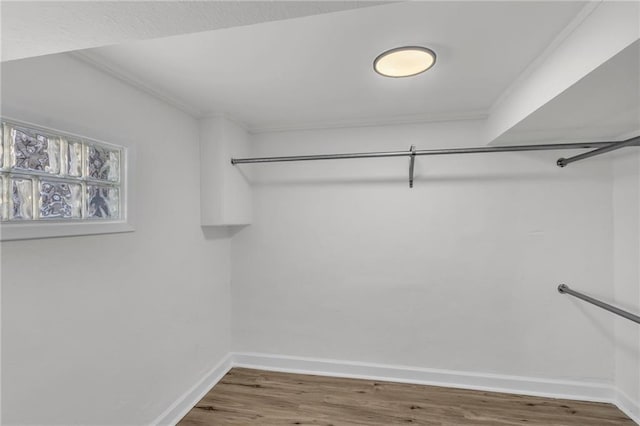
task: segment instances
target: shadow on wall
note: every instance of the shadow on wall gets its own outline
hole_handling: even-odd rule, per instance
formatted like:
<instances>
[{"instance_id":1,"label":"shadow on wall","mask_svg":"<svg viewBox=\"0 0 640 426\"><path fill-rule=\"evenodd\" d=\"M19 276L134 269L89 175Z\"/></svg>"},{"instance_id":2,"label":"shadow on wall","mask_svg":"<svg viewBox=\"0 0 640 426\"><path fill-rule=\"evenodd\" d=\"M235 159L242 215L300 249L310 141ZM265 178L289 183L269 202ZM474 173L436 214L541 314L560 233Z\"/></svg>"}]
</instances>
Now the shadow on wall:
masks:
<instances>
[{"instance_id":1,"label":"shadow on wall","mask_svg":"<svg viewBox=\"0 0 640 426\"><path fill-rule=\"evenodd\" d=\"M598 330L600 334L613 344L615 340L614 336L610 332L602 322L602 317L600 313L600 309L596 307L589 306L585 306L585 303L578 300L571 300L570 302L582 313L585 320L589 322L594 328Z\"/></svg>"},{"instance_id":2,"label":"shadow on wall","mask_svg":"<svg viewBox=\"0 0 640 426\"><path fill-rule=\"evenodd\" d=\"M215 240L226 239L231 237L247 226L248 225L227 225L223 226L201 226L202 231L204 236L206 240Z\"/></svg>"},{"instance_id":3,"label":"shadow on wall","mask_svg":"<svg viewBox=\"0 0 640 426\"><path fill-rule=\"evenodd\" d=\"M282 178L284 177L264 178L255 181L251 184L256 187L279 186L285 187L304 186L347 185L358 185L369 184L373 185L388 184L402 184L408 186L408 175L405 177L398 176L378 177L335 177L329 176L308 178L300 177ZM484 182L494 182L496 183L507 182L511 183L519 181L524 182L558 181L558 175L550 173L522 174L504 173L506 174L488 174L482 175L474 174L415 176L414 181L414 187L419 183L427 184L432 183L457 183L462 184ZM584 176L568 175L562 179L582 181L586 178Z\"/></svg>"}]
</instances>

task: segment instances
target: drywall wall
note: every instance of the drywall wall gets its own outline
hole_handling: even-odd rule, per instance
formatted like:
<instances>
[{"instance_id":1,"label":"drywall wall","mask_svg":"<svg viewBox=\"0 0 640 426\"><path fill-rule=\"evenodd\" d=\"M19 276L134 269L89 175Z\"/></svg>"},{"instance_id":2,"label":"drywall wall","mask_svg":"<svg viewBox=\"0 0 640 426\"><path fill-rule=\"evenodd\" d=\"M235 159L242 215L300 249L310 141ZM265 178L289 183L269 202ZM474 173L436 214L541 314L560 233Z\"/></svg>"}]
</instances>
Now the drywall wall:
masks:
<instances>
[{"instance_id":1,"label":"drywall wall","mask_svg":"<svg viewBox=\"0 0 640 426\"><path fill-rule=\"evenodd\" d=\"M249 183L250 171L244 172L240 169L233 166L229 159L233 157L246 157L249 149L249 134L240 124L226 117L218 116L199 119L200 155L200 198L201 226L237 226L251 224L251 188Z\"/></svg>"},{"instance_id":2,"label":"drywall wall","mask_svg":"<svg viewBox=\"0 0 640 426\"><path fill-rule=\"evenodd\" d=\"M135 233L33 240L2 243L2 424L120 425L149 424L229 352L229 242L225 234L201 230L199 208L199 160L198 127L195 119L72 58L57 55L2 64L2 114L16 118L132 147L136 150L132 199L136 212Z\"/></svg>"},{"instance_id":3,"label":"drywall wall","mask_svg":"<svg viewBox=\"0 0 640 426\"><path fill-rule=\"evenodd\" d=\"M253 223L232 239L232 333L234 350L486 373L612 383L614 371L613 316L556 292L559 282L604 298L612 298L612 176L610 160L602 157L561 169L554 162L566 152L538 152L417 158L415 189L407 188L408 158L348 160L252 165L253 179ZM259 156L408 149L412 143L420 148L482 145L483 123L475 121L256 134L252 154Z\"/></svg>"},{"instance_id":4,"label":"drywall wall","mask_svg":"<svg viewBox=\"0 0 640 426\"><path fill-rule=\"evenodd\" d=\"M634 147L616 152L614 163L613 205L614 209L614 266L615 304L632 312L640 312L640 155ZM615 378L620 400L633 411L636 418L640 418L640 334L637 324L622 318L615 319L616 352L616 370Z\"/></svg>"}]
</instances>

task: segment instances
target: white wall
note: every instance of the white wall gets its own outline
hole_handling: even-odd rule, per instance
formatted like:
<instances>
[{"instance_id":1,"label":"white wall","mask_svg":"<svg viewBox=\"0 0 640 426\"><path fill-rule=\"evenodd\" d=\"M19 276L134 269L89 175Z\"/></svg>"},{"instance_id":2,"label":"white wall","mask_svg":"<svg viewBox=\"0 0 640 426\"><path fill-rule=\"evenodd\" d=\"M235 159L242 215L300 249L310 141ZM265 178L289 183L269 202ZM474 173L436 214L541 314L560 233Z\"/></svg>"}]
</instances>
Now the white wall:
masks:
<instances>
[{"instance_id":1,"label":"white wall","mask_svg":"<svg viewBox=\"0 0 640 426\"><path fill-rule=\"evenodd\" d=\"M249 134L240 124L222 116L216 116L199 119L200 139L200 166L201 186L200 191L201 225L206 226L239 226L251 223L251 206L252 198L249 180L250 174L244 174L230 163L230 158L239 158L246 157L249 151Z\"/></svg>"},{"instance_id":2,"label":"white wall","mask_svg":"<svg viewBox=\"0 0 640 426\"><path fill-rule=\"evenodd\" d=\"M614 373L613 316L555 291L559 282L607 299L612 298L612 175L610 159L598 158L561 169L554 164L563 151L418 158L416 187L410 191L407 184L408 158L245 165L254 171L254 219L252 225L237 233L232 242L232 330L234 350L558 379L570 379L612 383ZM255 156L406 149L414 142L419 148L482 145L482 122L465 122L258 134L253 143Z\"/></svg>"},{"instance_id":3,"label":"white wall","mask_svg":"<svg viewBox=\"0 0 640 426\"><path fill-rule=\"evenodd\" d=\"M618 305L632 312L640 312L640 163L640 155L635 148L618 151L614 163L614 189L613 193L614 213L614 271L615 299ZM627 405L635 404L635 416L640 418L640 332L637 325L625 319L620 318L615 320L616 352L616 386L621 394L619 398L628 400Z\"/></svg>"},{"instance_id":4,"label":"white wall","mask_svg":"<svg viewBox=\"0 0 640 426\"><path fill-rule=\"evenodd\" d=\"M229 351L230 292L229 287L229 242L225 235L211 232L203 236L199 215L199 155L197 122L192 118L67 56L53 56L2 64L2 114L136 148L135 183L136 231L132 233L2 243L2 391L3 424L92 424L129 425L150 423Z\"/></svg>"},{"instance_id":5,"label":"white wall","mask_svg":"<svg viewBox=\"0 0 640 426\"><path fill-rule=\"evenodd\" d=\"M610 301L629 294L629 309L640 296L622 274L633 274L633 256L622 265L612 252L634 246L619 221L633 225L640 181L627 182L627 168L616 163L615 182L610 159L601 157L559 169L554 165L561 152L418 158L415 189L407 189L407 159L358 160L238 166L253 171L253 224L237 233L232 244L233 301L230 297L229 243L225 232L201 229L199 216L198 127L195 120L67 56L55 56L2 64L2 114L125 145L136 145L135 189L137 221L135 233L2 243L2 400L4 424L143 424L152 421L231 349L235 350L537 377L619 383L631 399L637 397L640 375L632 361L640 336L626 333L611 315L555 291L560 282ZM261 134L253 136L253 155L264 155L404 149L482 144L482 122L464 122ZM621 351L620 338L631 339L630 351ZM233 341L230 345L230 308L233 315Z\"/></svg>"}]
</instances>

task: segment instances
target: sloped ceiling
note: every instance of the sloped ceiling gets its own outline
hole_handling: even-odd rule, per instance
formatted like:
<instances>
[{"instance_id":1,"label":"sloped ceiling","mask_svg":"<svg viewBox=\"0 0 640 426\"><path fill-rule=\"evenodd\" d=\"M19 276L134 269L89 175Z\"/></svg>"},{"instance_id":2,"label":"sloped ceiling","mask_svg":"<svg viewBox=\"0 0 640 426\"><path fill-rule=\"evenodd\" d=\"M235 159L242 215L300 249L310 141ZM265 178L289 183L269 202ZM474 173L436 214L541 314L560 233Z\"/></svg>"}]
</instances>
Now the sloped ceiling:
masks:
<instances>
[{"instance_id":1,"label":"sloped ceiling","mask_svg":"<svg viewBox=\"0 0 640 426\"><path fill-rule=\"evenodd\" d=\"M139 40L240 26L379 5L388 2L368 1L2 1L0 5L2 45L2 61L5 61Z\"/></svg>"},{"instance_id":2,"label":"sloped ceiling","mask_svg":"<svg viewBox=\"0 0 640 426\"><path fill-rule=\"evenodd\" d=\"M636 136L640 131L640 41L632 44L573 85L495 140L499 144L567 142L577 142L597 140L606 141Z\"/></svg>"}]
</instances>

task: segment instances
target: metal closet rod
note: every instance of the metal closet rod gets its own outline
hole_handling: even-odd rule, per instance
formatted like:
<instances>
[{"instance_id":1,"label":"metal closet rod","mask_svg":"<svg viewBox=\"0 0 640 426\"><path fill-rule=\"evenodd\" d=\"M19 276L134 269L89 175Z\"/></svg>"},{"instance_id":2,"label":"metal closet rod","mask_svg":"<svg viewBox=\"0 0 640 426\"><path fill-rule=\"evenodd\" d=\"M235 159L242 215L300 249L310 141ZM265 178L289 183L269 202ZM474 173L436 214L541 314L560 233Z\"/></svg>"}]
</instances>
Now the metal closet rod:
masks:
<instances>
[{"instance_id":1,"label":"metal closet rod","mask_svg":"<svg viewBox=\"0 0 640 426\"><path fill-rule=\"evenodd\" d=\"M636 323L640 324L640 316L631 313L596 299L571 289L565 284L558 285L558 291L563 294L568 294L592 304L613 313L630 320Z\"/></svg>"},{"instance_id":2,"label":"metal closet rod","mask_svg":"<svg viewBox=\"0 0 640 426\"><path fill-rule=\"evenodd\" d=\"M569 158L562 158L557 161L558 166L563 167L575 161L612 151L626 146L637 145L640 141L640 136L622 141L546 144L528 145L494 146L416 150L413 147L408 151L367 152L355 153L309 155L247 158L231 158L231 164L263 163L301 161L322 160L391 157L409 157L435 155L472 154L506 152L539 151L573 149L584 149L595 148L595 150Z\"/></svg>"}]
</instances>

